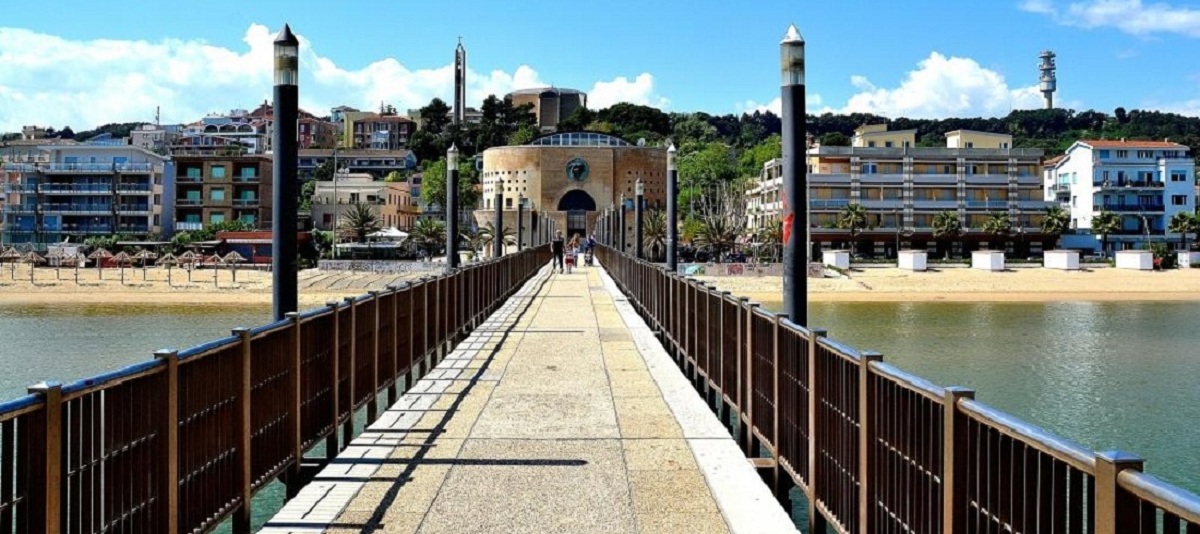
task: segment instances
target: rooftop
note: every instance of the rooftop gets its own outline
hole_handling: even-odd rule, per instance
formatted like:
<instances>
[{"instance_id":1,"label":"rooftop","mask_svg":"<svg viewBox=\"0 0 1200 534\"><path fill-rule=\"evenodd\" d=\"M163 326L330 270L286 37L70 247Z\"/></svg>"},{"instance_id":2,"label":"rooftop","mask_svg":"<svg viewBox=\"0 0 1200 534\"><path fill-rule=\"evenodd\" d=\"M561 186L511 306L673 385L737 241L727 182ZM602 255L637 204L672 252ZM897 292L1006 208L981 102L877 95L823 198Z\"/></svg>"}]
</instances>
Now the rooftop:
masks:
<instances>
[{"instance_id":1,"label":"rooftop","mask_svg":"<svg viewBox=\"0 0 1200 534\"><path fill-rule=\"evenodd\" d=\"M1119 140L1080 140L1079 143L1095 148L1161 148L1188 149L1188 146L1166 140L1162 141L1142 140L1129 140L1121 139Z\"/></svg>"},{"instance_id":2,"label":"rooftop","mask_svg":"<svg viewBox=\"0 0 1200 534\"><path fill-rule=\"evenodd\" d=\"M574 89L555 87L540 87L538 88L528 88L515 90L508 94L511 95L534 95L546 92L554 92L560 94L587 94L582 91Z\"/></svg>"}]
</instances>

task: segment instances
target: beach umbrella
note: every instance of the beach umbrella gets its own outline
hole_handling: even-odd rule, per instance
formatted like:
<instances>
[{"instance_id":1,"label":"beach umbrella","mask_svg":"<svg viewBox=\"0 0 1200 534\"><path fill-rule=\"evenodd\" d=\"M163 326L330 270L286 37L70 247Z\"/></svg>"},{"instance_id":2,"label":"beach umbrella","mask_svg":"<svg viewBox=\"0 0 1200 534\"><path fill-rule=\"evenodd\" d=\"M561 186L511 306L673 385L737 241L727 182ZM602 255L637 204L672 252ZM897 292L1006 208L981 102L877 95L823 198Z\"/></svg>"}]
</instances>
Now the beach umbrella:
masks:
<instances>
[{"instance_id":1,"label":"beach umbrella","mask_svg":"<svg viewBox=\"0 0 1200 534\"><path fill-rule=\"evenodd\" d=\"M147 250L142 249L135 254L131 258L141 261L143 272L143 280L146 281L146 269L148 262L157 258L157 254Z\"/></svg>"},{"instance_id":2,"label":"beach umbrella","mask_svg":"<svg viewBox=\"0 0 1200 534\"><path fill-rule=\"evenodd\" d=\"M17 261L21 259L22 255L13 247L9 247L9 248L0 253L0 262L6 261L11 263L11 270L10 275L15 281L15 266Z\"/></svg>"},{"instance_id":3,"label":"beach umbrella","mask_svg":"<svg viewBox=\"0 0 1200 534\"><path fill-rule=\"evenodd\" d=\"M189 250L182 253L177 258L179 263L187 266L188 277L188 281L192 282L192 273L194 265L197 261L197 256L195 252Z\"/></svg>"},{"instance_id":4,"label":"beach umbrella","mask_svg":"<svg viewBox=\"0 0 1200 534\"><path fill-rule=\"evenodd\" d=\"M80 252L77 252L74 256L70 258L70 259L74 265L75 275L75 281L78 286L79 280L79 270L82 264L86 264L87 256Z\"/></svg>"},{"instance_id":5,"label":"beach umbrella","mask_svg":"<svg viewBox=\"0 0 1200 534\"><path fill-rule=\"evenodd\" d=\"M167 253L156 261L156 265L166 265L168 272L168 286L172 286L171 272L174 265L179 263L179 261L173 254Z\"/></svg>"},{"instance_id":6,"label":"beach umbrella","mask_svg":"<svg viewBox=\"0 0 1200 534\"><path fill-rule=\"evenodd\" d=\"M56 272L56 280L61 280L60 275L60 271L62 260L66 257L62 250L57 248L51 251L45 256L46 260L50 261L54 264Z\"/></svg>"},{"instance_id":7,"label":"beach umbrella","mask_svg":"<svg viewBox=\"0 0 1200 534\"><path fill-rule=\"evenodd\" d=\"M103 280L102 268L104 261L113 257L112 253L101 247L97 249L87 256L88 258L96 261L96 266L98 270L99 279Z\"/></svg>"},{"instance_id":8,"label":"beach umbrella","mask_svg":"<svg viewBox=\"0 0 1200 534\"><path fill-rule=\"evenodd\" d=\"M37 264L46 262L46 259L34 252L30 252L20 258L21 262L30 264L30 280L32 284L34 281L34 269Z\"/></svg>"},{"instance_id":9,"label":"beach umbrella","mask_svg":"<svg viewBox=\"0 0 1200 534\"><path fill-rule=\"evenodd\" d=\"M220 255L215 254L205 259L205 263L208 263L212 266L214 274L214 286L219 288L219 283L218 274L219 272L218 265L224 262Z\"/></svg>"},{"instance_id":10,"label":"beach umbrella","mask_svg":"<svg viewBox=\"0 0 1200 534\"><path fill-rule=\"evenodd\" d=\"M127 264L131 264L133 260L131 256L125 252L122 251L112 257L112 260L118 264L120 268L121 283L124 284L124 269Z\"/></svg>"},{"instance_id":11,"label":"beach umbrella","mask_svg":"<svg viewBox=\"0 0 1200 534\"><path fill-rule=\"evenodd\" d=\"M227 264L231 264L233 267L232 274L233 282L236 283L236 264L244 262L248 260L235 251L232 251L222 258L222 261Z\"/></svg>"}]
</instances>

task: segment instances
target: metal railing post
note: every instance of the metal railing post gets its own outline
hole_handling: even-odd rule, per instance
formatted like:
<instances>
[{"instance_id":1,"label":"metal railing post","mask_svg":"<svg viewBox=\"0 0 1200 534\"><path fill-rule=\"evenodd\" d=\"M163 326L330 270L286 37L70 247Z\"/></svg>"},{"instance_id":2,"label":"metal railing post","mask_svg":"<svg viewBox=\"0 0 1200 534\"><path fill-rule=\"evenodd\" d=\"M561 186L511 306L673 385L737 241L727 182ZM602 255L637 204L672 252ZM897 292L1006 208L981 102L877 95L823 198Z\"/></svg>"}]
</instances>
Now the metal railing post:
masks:
<instances>
[{"instance_id":1,"label":"metal railing post","mask_svg":"<svg viewBox=\"0 0 1200 534\"><path fill-rule=\"evenodd\" d=\"M379 361L380 322L379 317L380 293L377 289L369 291L373 305L373 317L366 319L373 322L371 354L372 353L371 381L370 394L368 400L366 425L369 425L377 419L378 411L378 399L379 383L378 379Z\"/></svg>"},{"instance_id":2,"label":"metal railing post","mask_svg":"<svg viewBox=\"0 0 1200 534\"><path fill-rule=\"evenodd\" d=\"M62 485L62 383L55 381L44 381L29 387L27 391L40 396L44 403L42 414L44 427L41 436L32 436L34 440L41 439L40 447L31 447L32 455L35 466L31 471L38 485L31 484L30 525L35 528L39 525L43 527L44 534L59 534L62 530L61 519L63 490ZM44 454L37 455L39 449Z\"/></svg>"},{"instance_id":3,"label":"metal railing post","mask_svg":"<svg viewBox=\"0 0 1200 534\"><path fill-rule=\"evenodd\" d=\"M330 352L331 368L328 375L331 381L330 392L331 398L332 418L330 424L330 434L326 438L326 460L334 460L339 452L338 430L340 413L340 378L339 374L340 360L340 330L339 304L333 300L325 304L331 309L332 325L330 340L332 346Z\"/></svg>"},{"instance_id":4,"label":"metal railing post","mask_svg":"<svg viewBox=\"0 0 1200 534\"><path fill-rule=\"evenodd\" d=\"M808 394L808 445L807 456L809 473L808 516L809 521L808 532L826 532L827 526L827 520L818 509L816 504L821 497L818 493L820 472L818 460L818 440L817 436L820 431L820 394L821 386L817 372L818 362L817 354L818 339L827 335L827 331L820 329L810 329L810 334L808 342L808 367L807 372Z\"/></svg>"},{"instance_id":5,"label":"metal railing post","mask_svg":"<svg viewBox=\"0 0 1200 534\"><path fill-rule=\"evenodd\" d=\"M350 315L348 356L349 360L347 383L347 388L349 392L347 409L348 415L346 420L343 424L342 449L348 448L353 438L354 419L356 410L357 348L357 308L354 297L345 297L344 301L348 304L348 311Z\"/></svg>"},{"instance_id":6,"label":"metal railing post","mask_svg":"<svg viewBox=\"0 0 1200 534\"><path fill-rule=\"evenodd\" d=\"M159 350L154 353L154 358L164 362L162 409L160 426L161 438L159 457L163 463L159 483L159 509L157 513L161 532L172 533L179 532L179 422L179 407L178 352L173 350Z\"/></svg>"},{"instance_id":7,"label":"metal railing post","mask_svg":"<svg viewBox=\"0 0 1200 534\"><path fill-rule=\"evenodd\" d=\"M240 338L240 369L239 373L240 385L237 408L235 414L238 436L235 460L237 485L240 491L241 506L234 511L232 519L232 529L235 534L249 534L252 514L252 456L251 452L252 436L251 398L252 392L252 344L250 330L245 328L233 329L233 334Z\"/></svg>"},{"instance_id":8,"label":"metal railing post","mask_svg":"<svg viewBox=\"0 0 1200 534\"><path fill-rule=\"evenodd\" d=\"M761 304L750 302L747 306L747 343L745 384L747 393L746 410L748 422L747 424L748 430L744 436L744 445L746 456L750 458L757 458L761 444L754 434L755 409L754 394L754 365L755 355L754 351L755 345L754 312Z\"/></svg>"},{"instance_id":9,"label":"metal railing post","mask_svg":"<svg viewBox=\"0 0 1200 534\"><path fill-rule=\"evenodd\" d=\"M960 399L974 399L975 391L970 389L957 387L949 387L944 389L943 406L943 534L956 534L966 532L967 497L967 483L966 476L969 461L967 448L968 432L966 426L966 416L960 412L959 403Z\"/></svg>"},{"instance_id":10,"label":"metal railing post","mask_svg":"<svg viewBox=\"0 0 1200 534\"><path fill-rule=\"evenodd\" d=\"M291 331L292 349L289 360L290 382L289 431L293 461L286 476L287 485L286 489L288 498L296 496L302 487L300 474L303 459L302 416L301 408L303 399L302 379L301 332L300 314L296 312L288 312L285 316L291 323Z\"/></svg>"},{"instance_id":11,"label":"metal railing post","mask_svg":"<svg viewBox=\"0 0 1200 534\"><path fill-rule=\"evenodd\" d=\"M874 501L870 497L875 476L874 444L876 433L874 418L877 403L879 399L872 395L870 384L870 366L872 362L880 362L884 359L881 353L866 351L861 354L858 371L859 442L858 444L859 456L857 476L859 480L858 494L858 523L860 532L875 532L875 515L871 513Z\"/></svg>"},{"instance_id":12,"label":"metal railing post","mask_svg":"<svg viewBox=\"0 0 1200 534\"><path fill-rule=\"evenodd\" d=\"M773 346L772 360L773 364L772 375L772 395L774 407L772 417L771 455L774 460L771 476L772 487L776 498L779 503L789 509L790 498L789 494L793 484L786 483L784 474L782 470L779 452L781 448L780 435L780 412L782 408L779 403L780 377L779 365L780 359L780 343L782 330L781 321L788 318L783 314L776 314L772 324Z\"/></svg>"},{"instance_id":13,"label":"metal railing post","mask_svg":"<svg viewBox=\"0 0 1200 534\"><path fill-rule=\"evenodd\" d=\"M1120 473L1126 470L1143 471L1144 460L1136 455L1114 450L1097 452L1095 456L1095 493L1094 498L1095 534L1119 534L1139 531L1139 511L1138 500L1120 488L1118 480Z\"/></svg>"},{"instance_id":14,"label":"metal railing post","mask_svg":"<svg viewBox=\"0 0 1200 534\"><path fill-rule=\"evenodd\" d=\"M392 337L390 341L392 362L390 367L391 371L390 383L388 389L388 406L395 404L398 398L397 387L400 372L399 365L399 335L400 327L398 323L399 309L399 291L397 286L393 285L386 285L387 288L390 293L390 300L392 304L392 312L390 320Z\"/></svg>"}]
</instances>

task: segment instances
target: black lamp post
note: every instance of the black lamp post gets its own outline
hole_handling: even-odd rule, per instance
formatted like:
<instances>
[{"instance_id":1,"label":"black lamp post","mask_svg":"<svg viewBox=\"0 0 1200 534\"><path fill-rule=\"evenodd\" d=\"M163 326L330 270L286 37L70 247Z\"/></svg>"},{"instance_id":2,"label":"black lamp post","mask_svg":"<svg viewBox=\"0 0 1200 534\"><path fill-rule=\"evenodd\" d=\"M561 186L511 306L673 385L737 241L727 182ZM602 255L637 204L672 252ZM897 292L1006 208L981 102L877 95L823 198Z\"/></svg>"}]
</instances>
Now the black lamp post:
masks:
<instances>
[{"instance_id":1,"label":"black lamp post","mask_svg":"<svg viewBox=\"0 0 1200 534\"><path fill-rule=\"evenodd\" d=\"M503 209L502 205L503 199L503 194L499 191L494 194L495 210L495 218L493 234L493 249L494 257L498 258L502 257L504 253L503 234ZM497 188L501 187L497 181Z\"/></svg>"},{"instance_id":2,"label":"black lamp post","mask_svg":"<svg viewBox=\"0 0 1200 534\"><path fill-rule=\"evenodd\" d=\"M807 273L809 236L805 138L805 109L804 58L805 44L796 27L792 24L781 43L782 104L783 200L784 279L783 284L784 313L798 325L807 326Z\"/></svg>"},{"instance_id":3,"label":"black lamp post","mask_svg":"<svg viewBox=\"0 0 1200 534\"><path fill-rule=\"evenodd\" d=\"M618 223L620 237L619 240L619 248L622 253L626 253L626 214L625 197L623 193L620 198L619 219Z\"/></svg>"},{"instance_id":4,"label":"black lamp post","mask_svg":"<svg viewBox=\"0 0 1200 534\"><path fill-rule=\"evenodd\" d=\"M635 236L636 240L635 245L635 256L639 259L644 259L644 235L643 218L644 210L643 206L644 202L644 182L639 178L635 185Z\"/></svg>"},{"instance_id":5,"label":"black lamp post","mask_svg":"<svg viewBox=\"0 0 1200 534\"><path fill-rule=\"evenodd\" d=\"M273 147L273 194L274 214L272 223L273 237L272 256L273 270L273 316L276 321L283 320L286 314L298 310L297 260L297 230L298 212L297 169L298 67L298 40L286 24L274 42Z\"/></svg>"},{"instance_id":6,"label":"black lamp post","mask_svg":"<svg viewBox=\"0 0 1200 534\"><path fill-rule=\"evenodd\" d=\"M516 233L517 247L517 252L523 251L523 223L524 211L526 199L523 195L519 193L517 203Z\"/></svg>"},{"instance_id":7,"label":"black lamp post","mask_svg":"<svg viewBox=\"0 0 1200 534\"><path fill-rule=\"evenodd\" d=\"M446 243L446 261L448 270L453 270L459 266L459 256L457 248L458 234L458 222L457 218L458 210L458 188L459 172L458 168L459 158L459 151L453 143L447 153L447 169L445 219Z\"/></svg>"},{"instance_id":8,"label":"black lamp post","mask_svg":"<svg viewBox=\"0 0 1200 534\"><path fill-rule=\"evenodd\" d=\"M666 225L667 235L666 250L668 271L674 274L678 269L677 249L678 245L677 197L678 177L675 146L671 144L667 150L667 182L666 186L667 204Z\"/></svg>"}]
</instances>

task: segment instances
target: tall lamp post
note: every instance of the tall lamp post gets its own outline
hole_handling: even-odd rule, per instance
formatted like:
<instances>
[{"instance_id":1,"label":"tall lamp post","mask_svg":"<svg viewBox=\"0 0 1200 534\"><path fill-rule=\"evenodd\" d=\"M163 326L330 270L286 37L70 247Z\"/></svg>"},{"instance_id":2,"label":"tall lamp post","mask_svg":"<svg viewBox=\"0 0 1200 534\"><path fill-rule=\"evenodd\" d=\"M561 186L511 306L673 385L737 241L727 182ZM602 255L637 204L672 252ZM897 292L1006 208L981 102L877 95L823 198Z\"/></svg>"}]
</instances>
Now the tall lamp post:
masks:
<instances>
[{"instance_id":1,"label":"tall lamp post","mask_svg":"<svg viewBox=\"0 0 1200 534\"><path fill-rule=\"evenodd\" d=\"M644 197L644 183L640 177L635 185L635 240L635 257L639 259L644 259L644 249L643 245L644 241L643 231Z\"/></svg>"},{"instance_id":2,"label":"tall lamp post","mask_svg":"<svg viewBox=\"0 0 1200 534\"><path fill-rule=\"evenodd\" d=\"M459 172L458 168L459 158L459 151L453 143L447 153L446 204L445 208L446 252L446 262L448 271L459 267L459 256L457 248L458 234L458 222L457 218L458 208L458 190Z\"/></svg>"},{"instance_id":3,"label":"tall lamp post","mask_svg":"<svg viewBox=\"0 0 1200 534\"><path fill-rule=\"evenodd\" d=\"M667 236L666 251L668 272L675 273L678 269L677 246L678 248L677 199L678 175L676 159L676 149L673 143L667 148L667 182L666 186L667 204L666 224Z\"/></svg>"},{"instance_id":4,"label":"tall lamp post","mask_svg":"<svg viewBox=\"0 0 1200 534\"><path fill-rule=\"evenodd\" d=\"M517 203L516 235L517 245L517 252L523 251L523 223L524 211L526 199L523 194L519 193Z\"/></svg>"},{"instance_id":5,"label":"tall lamp post","mask_svg":"<svg viewBox=\"0 0 1200 534\"><path fill-rule=\"evenodd\" d=\"M807 184L805 161L805 109L804 58L805 44L797 28L792 24L781 42L782 105L783 203L784 278L783 283L784 311L797 325L808 326L807 307L807 273L809 238Z\"/></svg>"},{"instance_id":6,"label":"tall lamp post","mask_svg":"<svg viewBox=\"0 0 1200 534\"><path fill-rule=\"evenodd\" d=\"M495 217L493 233L493 253L495 258L499 258L503 256L504 252L503 235L503 210L502 212L503 193L499 192L494 193L495 213Z\"/></svg>"},{"instance_id":7,"label":"tall lamp post","mask_svg":"<svg viewBox=\"0 0 1200 534\"><path fill-rule=\"evenodd\" d=\"M620 198L619 219L618 223L620 237L619 238L619 249L622 253L626 253L626 214L625 197L623 193Z\"/></svg>"},{"instance_id":8,"label":"tall lamp post","mask_svg":"<svg viewBox=\"0 0 1200 534\"><path fill-rule=\"evenodd\" d=\"M274 42L274 91L273 118L274 122L273 141L274 158L273 163L273 192L274 214L272 223L273 237L272 257L273 269L273 314L276 321L283 320L287 313L298 311L297 261L297 230L298 212L297 169L298 65L298 40L286 24Z\"/></svg>"}]
</instances>

